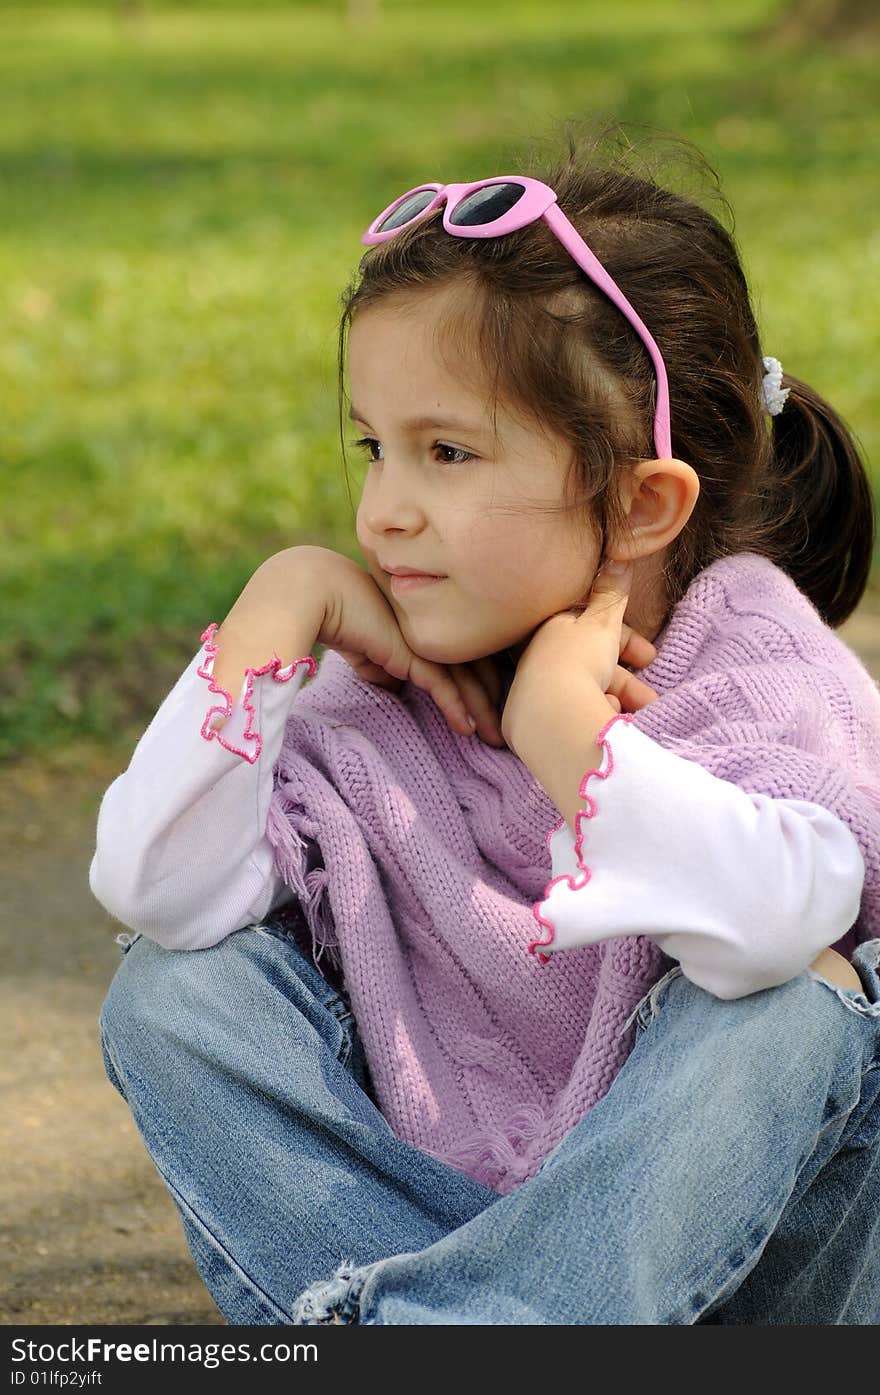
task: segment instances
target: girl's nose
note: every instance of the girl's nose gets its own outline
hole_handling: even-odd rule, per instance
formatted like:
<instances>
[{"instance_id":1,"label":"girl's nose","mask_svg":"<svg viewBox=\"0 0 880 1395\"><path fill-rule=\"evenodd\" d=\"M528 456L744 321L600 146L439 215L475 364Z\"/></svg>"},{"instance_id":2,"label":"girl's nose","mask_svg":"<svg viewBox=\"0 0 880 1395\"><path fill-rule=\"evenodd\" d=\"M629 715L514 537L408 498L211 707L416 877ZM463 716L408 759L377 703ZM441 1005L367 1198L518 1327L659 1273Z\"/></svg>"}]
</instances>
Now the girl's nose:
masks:
<instances>
[{"instance_id":1,"label":"girl's nose","mask_svg":"<svg viewBox=\"0 0 880 1395\"><path fill-rule=\"evenodd\" d=\"M365 484L360 511L370 530L378 536L390 530L416 531L424 522L424 512L415 492L414 482L405 470L392 470L382 461L382 471L378 475L374 472Z\"/></svg>"}]
</instances>

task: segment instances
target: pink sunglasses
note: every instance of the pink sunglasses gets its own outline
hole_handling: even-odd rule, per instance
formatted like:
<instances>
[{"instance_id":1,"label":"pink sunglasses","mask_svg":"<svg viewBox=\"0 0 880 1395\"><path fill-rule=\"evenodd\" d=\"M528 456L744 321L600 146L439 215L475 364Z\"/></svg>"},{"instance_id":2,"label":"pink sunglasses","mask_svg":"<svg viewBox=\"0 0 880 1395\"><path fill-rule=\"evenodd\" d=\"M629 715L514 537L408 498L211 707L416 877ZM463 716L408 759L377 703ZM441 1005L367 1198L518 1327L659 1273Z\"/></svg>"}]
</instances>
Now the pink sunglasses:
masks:
<instances>
[{"instance_id":1,"label":"pink sunglasses","mask_svg":"<svg viewBox=\"0 0 880 1395\"><path fill-rule=\"evenodd\" d=\"M501 236L519 229L543 217L561 243L594 284L616 305L638 334L647 349L654 367L657 388L653 438L658 459L671 459L671 431L667 374L658 346L637 313L557 204L555 191L541 181L520 175L496 177L467 184L424 184L400 196L372 221L360 241L366 245L383 243L403 227L445 203L443 227L454 236L484 238Z\"/></svg>"}]
</instances>

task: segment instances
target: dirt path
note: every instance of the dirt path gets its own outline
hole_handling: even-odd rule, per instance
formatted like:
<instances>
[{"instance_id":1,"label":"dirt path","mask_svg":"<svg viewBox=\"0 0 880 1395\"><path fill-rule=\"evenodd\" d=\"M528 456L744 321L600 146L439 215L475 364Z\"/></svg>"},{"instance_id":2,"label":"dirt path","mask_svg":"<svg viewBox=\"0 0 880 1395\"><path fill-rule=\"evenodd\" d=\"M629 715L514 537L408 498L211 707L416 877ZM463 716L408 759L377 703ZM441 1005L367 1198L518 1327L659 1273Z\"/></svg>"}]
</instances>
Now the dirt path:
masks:
<instances>
[{"instance_id":1,"label":"dirt path","mask_svg":"<svg viewBox=\"0 0 880 1395\"><path fill-rule=\"evenodd\" d=\"M0 1071L5 1101L0 1128L3 1164L0 1182L3 1276L0 1285L0 1320L4 1323L223 1323L192 1262L175 1208L152 1165L127 1108L104 1075L97 1024L101 1003L121 953L114 937L124 929L96 903L87 885L98 808L104 789L127 763L130 752L116 757L78 749L48 764L26 761L3 772L0 800L0 943L5 969L0 996Z\"/></svg>"},{"instance_id":2,"label":"dirt path","mask_svg":"<svg viewBox=\"0 0 880 1395\"><path fill-rule=\"evenodd\" d=\"M0 1125L3 1165L0 1175L0 1236L4 1258L0 1295L0 1322L7 1325L113 1323L158 1324L220 1324L224 1323L191 1261L177 1212L150 1160L125 1105L105 1077L96 1026L101 1003L121 953L114 937L123 930L92 898L87 879L99 803L106 786L127 763L131 747L117 754L76 748L46 761L26 760L4 770L0 782L0 947L6 972L0 993L0 1072L5 1104ZM880 682L880 596L872 592L840 634Z\"/></svg>"}]
</instances>

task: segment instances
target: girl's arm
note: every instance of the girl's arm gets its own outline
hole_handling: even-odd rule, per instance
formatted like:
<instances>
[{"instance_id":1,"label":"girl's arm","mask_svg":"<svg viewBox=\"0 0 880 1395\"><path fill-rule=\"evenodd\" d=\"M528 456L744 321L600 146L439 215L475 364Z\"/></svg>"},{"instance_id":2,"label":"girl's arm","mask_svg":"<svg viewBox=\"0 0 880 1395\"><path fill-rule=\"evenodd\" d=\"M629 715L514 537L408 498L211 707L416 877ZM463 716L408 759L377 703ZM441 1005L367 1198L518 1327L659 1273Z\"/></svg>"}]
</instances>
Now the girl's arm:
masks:
<instances>
[{"instance_id":1,"label":"girl's arm","mask_svg":"<svg viewBox=\"0 0 880 1395\"><path fill-rule=\"evenodd\" d=\"M528 764L540 781L543 763L551 798L572 810L576 830L563 820L547 835L552 870L543 901L535 904L536 936L530 948L539 956L624 935L649 934L665 953L678 960L686 976L718 997L734 998L785 982L807 968L828 946L839 944L858 918L866 867L858 842L847 826L828 810L810 802L749 793L665 748L639 730L625 713L606 722L596 748L589 724L582 739L583 764L574 747L560 757L560 732L556 730L553 760L530 752ZM574 806L553 791L567 769L565 784L584 789ZM599 762L589 761L594 748L602 754ZM578 769L591 772L577 781L573 772Z\"/></svg>"},{"instance_id":2,"label":"girl's arm","mask_svg":"<svg viewBox=\"0 0 880 1395\"><path fill-rule=\"evenodd\" d=\"M129 767L105 791L98 817L96 849L88 875L93 894L117 920L169 949L207 948L234 931L264 918L271 909L294 897L275 871L273 850L264 833L273 786L273 767L281 748L287 718L300 686L315 666L303 639L303 656L283 667L278 658L244 675L234 706L214 683L213 628L203 635L203 646L176 683L135 748ZM212 730L228 707L229 711L216 735Z\"/></svg>"},{"instance_id":3,"label":"girl's arm","mask_svg":"<svg viewBox=\"0 0 880 1395\"><path fill-rule=\"evenodd\" d=\"M168 695L135 750L128 768L106 791L99 812L96 849L89 873L91 891L113 916L167 948L198 949L212 945L239 928L255 922L293 895L275 871L273 849L265 835L273 784L273 767L278 758L289 712L301 683L316 668L310 652L317 643L336 649L370 682L408 680L428 690L455 730L471 735L461 694L447 667L413 655L402 636L393 610L369 574L349 559L326 548L306 546L285 550L267 559L249 580L218 631L211 625L202 637L204 645Z\"/></svg>"},{"instance_id":4,"label":"girl's arm","mask_svg":"<svg viewBox=\"0 0 880 1395\"><path fill-rule=\"evenodd\" d=\"M311 653L322 627L328 597L323 570L324 549L292 548L268 558L252 575L218 631L214 624L202 634L203 645L164 701L136 747L128 768L106 791L99 811L96 847L88 878L94 895L116 919L167 948L190 949L210 947L237 929L258 921L293 896L275 869L273 848L264 834L273 790L273 767L279 755L290 708L303 681L316 671Z\"/></svg>"}]
</instances>

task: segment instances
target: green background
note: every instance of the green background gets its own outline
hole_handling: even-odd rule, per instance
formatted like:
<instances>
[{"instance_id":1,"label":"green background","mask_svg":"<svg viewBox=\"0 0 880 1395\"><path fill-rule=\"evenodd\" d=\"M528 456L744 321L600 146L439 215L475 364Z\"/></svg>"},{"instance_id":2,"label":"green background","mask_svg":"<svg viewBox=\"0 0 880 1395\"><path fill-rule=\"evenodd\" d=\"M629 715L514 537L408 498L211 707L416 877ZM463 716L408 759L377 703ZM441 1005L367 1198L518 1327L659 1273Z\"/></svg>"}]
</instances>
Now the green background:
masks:
<instances>
[{"instance_id":1,"label":"green background","mask_svg":"<svg viewBox=\"0 0 880 1395\"><path fill-rule=\"evenodd\" d=\"M72 6L37 3L0 9L0 472L0 760L79 743L129 747L197 648L203 627L222 618L257 564L277 549L311 540L358 557L339 441L335 355L340 293L363 252L360 234L377 211L412 184L504 173L532 139L553 139L565 120L600 116L654 124L694 141L718 170L729 198L766 351L829 398L854 428L874 469L880 422L875 384L880 332L874 301L878 282L876 49L861 44L776 40L772 0L708 6L702 1L428 3L382 0L372 23L358 22L336 3Z\"/></svg>"}]
</instances>

